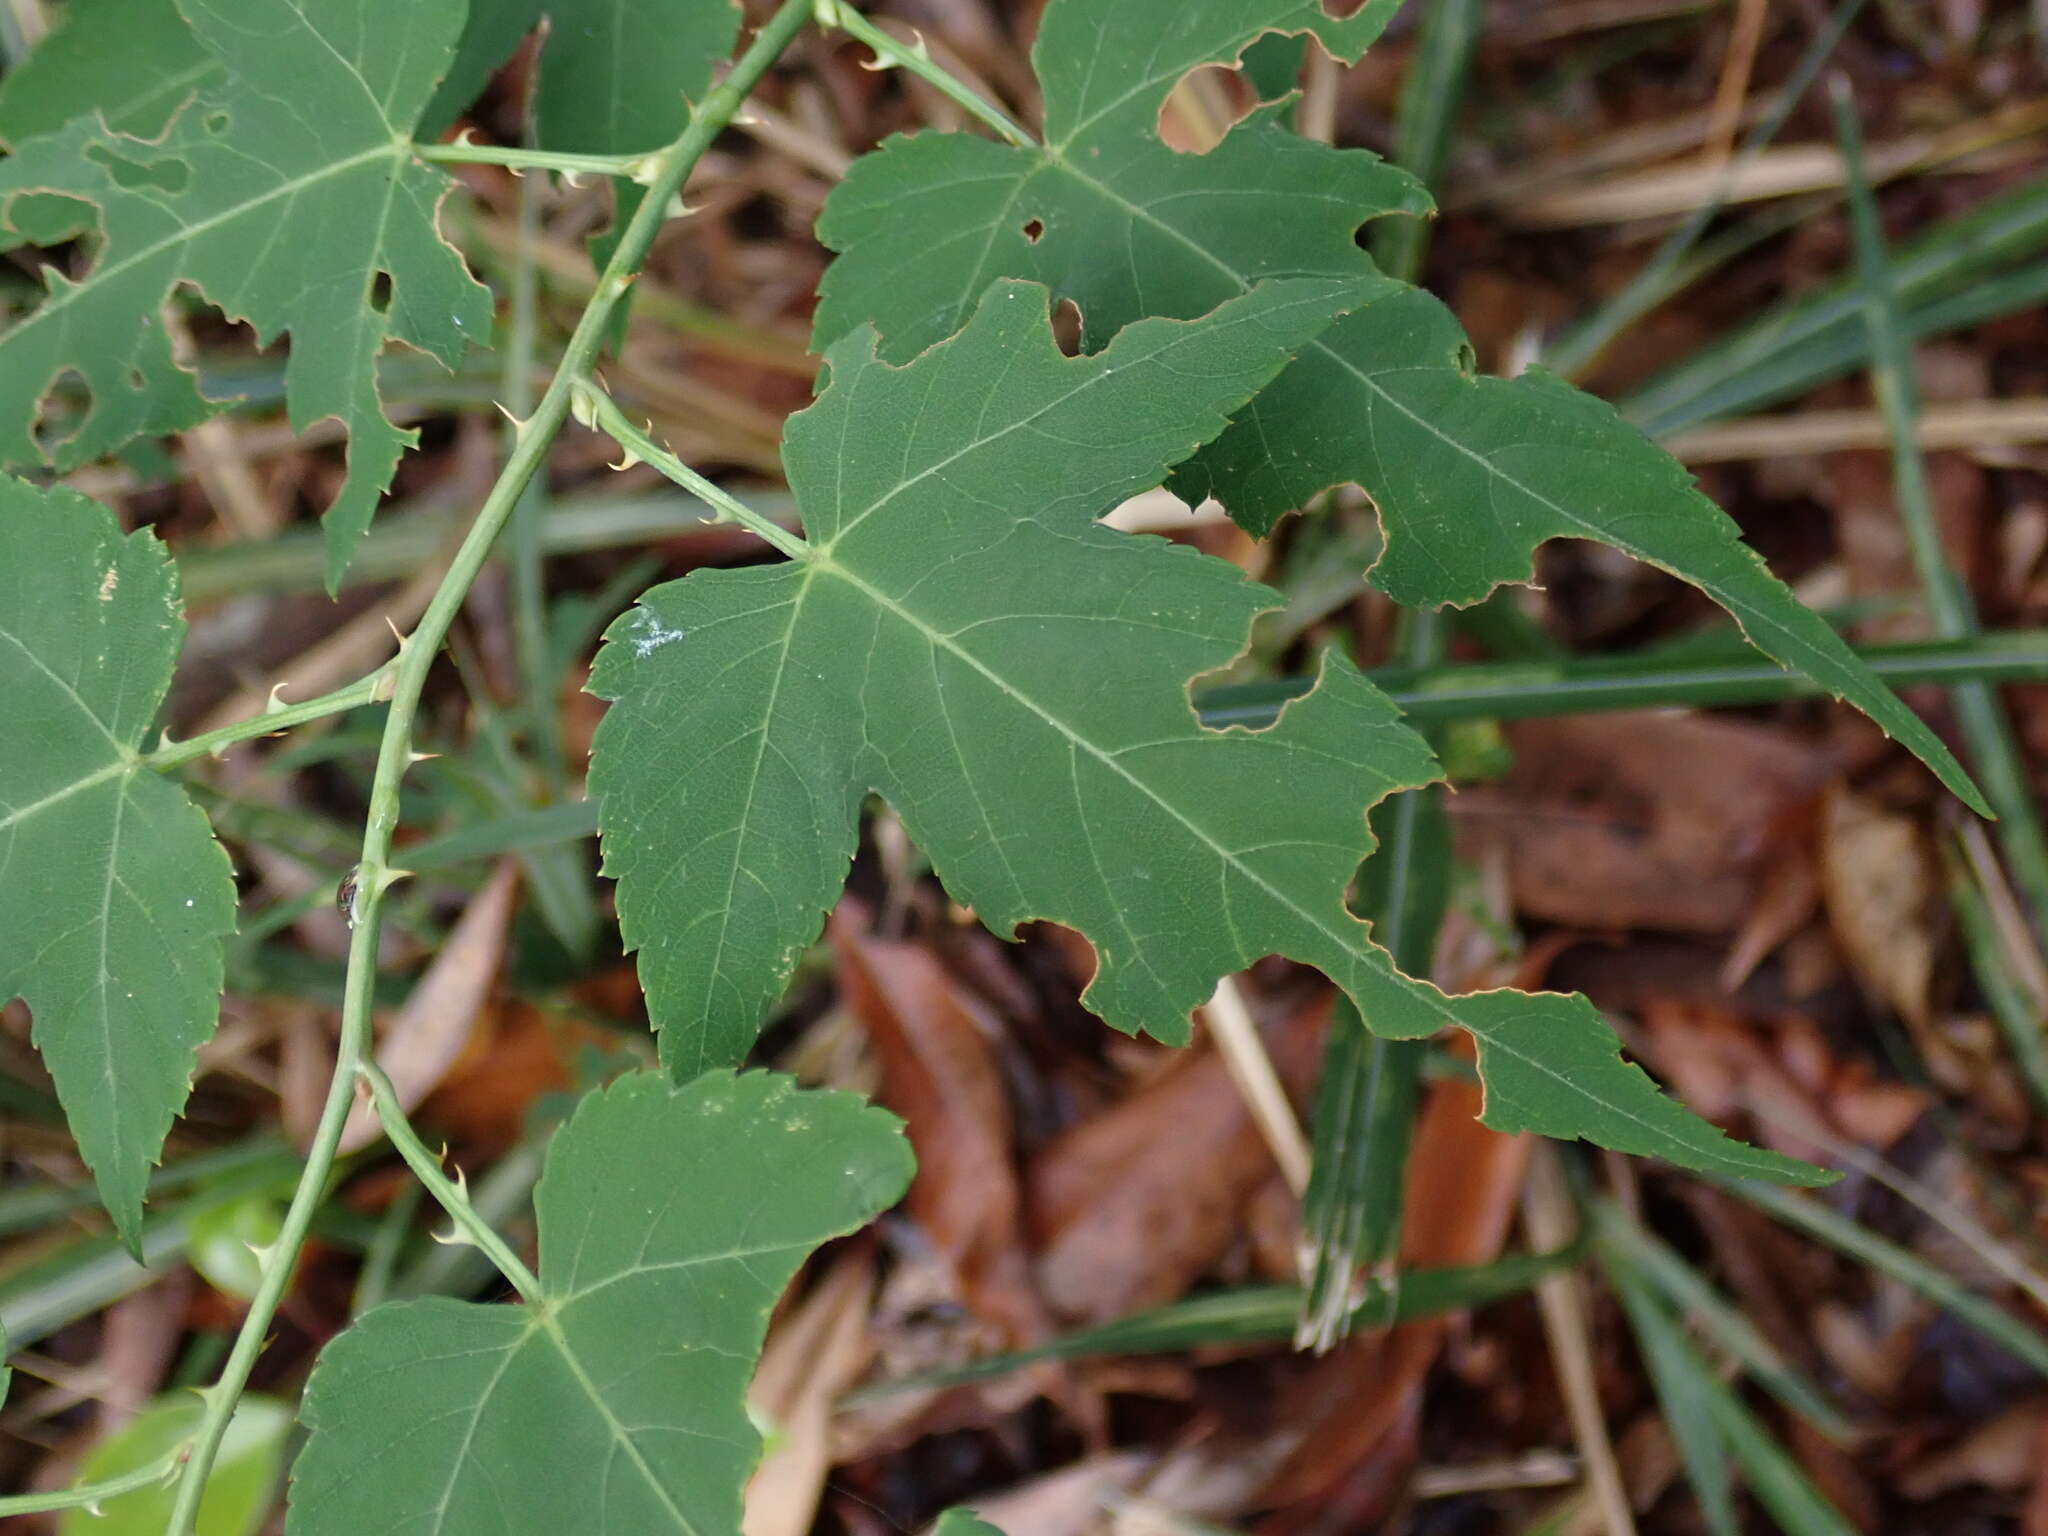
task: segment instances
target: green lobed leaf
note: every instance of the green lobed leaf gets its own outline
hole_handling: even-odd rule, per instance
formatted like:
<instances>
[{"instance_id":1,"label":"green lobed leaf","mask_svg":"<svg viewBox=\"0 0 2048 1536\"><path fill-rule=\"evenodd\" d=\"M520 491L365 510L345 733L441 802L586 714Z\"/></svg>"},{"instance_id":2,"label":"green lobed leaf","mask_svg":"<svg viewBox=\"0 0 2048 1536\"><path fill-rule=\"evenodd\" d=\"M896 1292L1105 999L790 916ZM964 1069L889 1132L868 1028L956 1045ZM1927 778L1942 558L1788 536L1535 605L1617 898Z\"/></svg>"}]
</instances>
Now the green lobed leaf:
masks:
<instances>
[{"instance_id":1,"label":"green lobed leaf","mask_svg":"<svg viewBox=\"0 0 2048 1536\"><path fill-rule=\"evenodd\" d=\"M149 1171L188 1092L198 1046L214 1033L222 981L222 939L234 927L235 891L231 869L204 816L180 788L150 769L139 753L166 692L184 633L175 570L160 542L144 531L124 537L112 512L74 493L0 479L0 730L0 1001L22 996L33 1014L33 1033L105 1206L132 1246Z\"/></svg>"},{"instance_id":2,"label":"green lobed leaf","mask_svg":"<svg viewBox=\"0 0 2048 1536\"><path fill-rule=\"evenodd\" d=\"M1257 111L1205 155L1175 153L1155 132L1161 102L1190 67L1233 60L1266 31L1313 30L1335 56L1352 60L1379 31L1377 6L1334 22L1315 0L1052 0L1033 51L1046 102L1045 146L1025 149L959 133L897 137L857 163L828 201L818 234L840 254L823 281L815 335L822 346L866 322L882 332L884 356L901 360L950 332L988 282L1002 276L1039 279L1078 306L1090 347L1141 315L1194 316L1274 275L1378 280L1374 298L1331 326L1173 484L1189 500L1215 495L1255 534L1334 483L1357 482L1378 505L1387 545L1370 578L1404 604L1472 604L1501 583L1530 580L1534 547L1555 536L1599 540L1692 583L1725 607L1763 651L1861 708L1981 812L1984 801L1938 737L1864 668L1842 640L1775 578L1683 468L1600 402L1537 370L1511 380L1476 377L1464 332L1432 296L1379 275L1355 238L1361 223L1383 214L1427 211L1421 186L1368 153L1308 142L1283 128L1276 107Z\"/></svg>"},{"instance_id":3,"label":"green lobed leaf","mask_svg":"<svg viewBox=\"0 0 2048 1536\"><path fill-rule=\"evenodd\" d=\"M219 59L201 47L171 0L67 0L57 25L24 59L0 78L0 140L13 145L95 112L116 132L147 138L160 133L179 108L203 87L217 83L223 72Z\"/></svg>"},{"instance_id":4,"label":"green lobed leaf","mask_svg":"<svg viewBox=\"0 0 2048 1536\"><path fill-rule=\"evenodd\" d=\"M591 687L615 703L599 730L591 780L626 943L636 949L665 1059L678 1073L740 1058L845 880L865 790L884 794L952 892L1000 934L1036 917L1074 926L1094 943L1099 967L1084 1001L1111 1025L1179 1042L1218 978L1275 952L1318 967L1349 994L1376 1033L1414 1039L1458 1023L1478 1037L1489 1123L1788 1179L1812 1176L1802 1165L1728 1141L1619 1059L1613 1034L1583 998L1498 992L1453 999L1400 973L1345 907L1345 890L1372 843L1363 812L1384 794L1437 776L1429 748L1342 655L1327 655L1315 686L1265 731L1206 729L1190 707L1188 684L1241 652L1253 617L1280 600L1224 562L1100 526L1097 516L1160 478L1370 283L1268 282L1196 322L1139 321L1096 354L1065 359L1052 342L1043 288L999 282L961 333L900 370L876 358L871 333L855 333L829 352L830 387L787 427L784 458L810 541L785 565L701 572L654 589L609 631Z\"/></svg>"},{"instance_id":5,"label":"green lobed leaf","mask_svg":"<svg viewBox=\"0 0 2048 1536\"><path fill-rule=\"evenodd\" d=\"M957 1507L944 1511L936 1525L934 1536L1005 1536L998 1528L979 1518L975 1512L969 1509Z\"/></svg>"},{"instance_id":6,"label":"green lobed leaf","mask_svg":"<svg viewBox=\"0 0 2048 1536\"><path fill-rule=\"evenodd\" d=\"M859 1227L901 1197L914 1163L896 1119L846 1093L800 1091L784 1076L714 1072L678 1088L657 1074L637 1073L587 1097L553 1141L536 1195L542 1298L533 1305L483 1305L433 1297L376 1307L326 1347L309 1383L302 1413L312 1435L293 1472L288 1536L404 1531L422 1536L554 1536L568 1531L737 1532L743 1484L759 1456L760 1438L743 1405L771 1309L799 1265L818 1244Z\"/></svg>"},{"instance_id":7,"label":"green lobed leaf","mask_svg":"<svg viewBox=\"0 0 2048 1536\"><path fill-rule=\"evenodd\" d=\"M410 135L451 56L465 13L460 0L184 0L182 12L200 46L223 67L154 141L127 137L88 117L20 143L0 167L0 241L49 240L48 193L57 190L94 208L101 238L91 269L77 283L49 269L47 298L0 335L0 462L70 468L144 436L188 427L215 408L176 360L167 328L152 319L179 283L192 284L230 316L247 320L265 344L288 331L294 340L285 374L289 414L296 427L333 415L349 429L349 475L326 516L329 586L337 582L414 433L385 418L376 393L376 358L388 340L400 340L454 364L471 338L487 335L493 304L436 228L436 208L452 182L412 154ZM39 444L34 431L42 395L69 374L91 391L91 410L60 444Z\"/></svg>"}]
</instances>

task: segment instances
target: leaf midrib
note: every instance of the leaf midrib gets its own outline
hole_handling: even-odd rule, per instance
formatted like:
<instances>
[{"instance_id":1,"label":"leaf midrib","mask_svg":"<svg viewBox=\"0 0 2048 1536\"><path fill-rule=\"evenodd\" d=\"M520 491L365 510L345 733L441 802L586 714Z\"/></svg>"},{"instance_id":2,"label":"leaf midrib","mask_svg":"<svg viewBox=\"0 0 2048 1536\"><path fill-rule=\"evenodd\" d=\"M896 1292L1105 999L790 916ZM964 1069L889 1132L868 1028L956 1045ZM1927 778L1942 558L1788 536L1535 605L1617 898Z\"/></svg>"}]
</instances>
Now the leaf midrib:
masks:
<instances>
[{"instance_id":1,"label":"leaf midrib","mask_svg":"<svg viewBox=\"0 0 2048 1536\"><path fill-rule=\"evenodd\" d=\"M1728 583L1679 570L1614 529L1589 521L1450 434L1396 396L1340 352L1319 338L1303 349L1323 355L1388 406L1444 445L1545 509L1586 538L1609 545L1639 561L1677 576L1710 596L1733 615L1745 634L1769 633L1778 637L1778 644L1806 659L1802 669L1823 680L1832 676L1831 692L1844 688L1839 661L1765 611ZM1066 161L1047 157L1077 183L1173 239L1229 278L1242 293L1251 290L1251 282L1198 240Z\"/></svg>"},{"instance_id":2,"label":"leaf midrib","mask_svg":"<svg viewBox=\"0 0 2048 1536\"><path fill-rule=\"evenodd\" d=\"M624 1448L633 1465L681 1530L689 1536L696 1536L696 1528L676 1503L641 1451L631 1434L618 1419L572 1349L553 1310L536 1311L535 1326L549 1337L578 1384L618 1444Z\"/></svg>"},{"instance_id":3,"label":"leaf midrib","mask_svg":"<svg viewBox=\"0 0 2048 1536\"><path fill-rule=\"evenodd\" d=\"M1076 747L1104 765L1177 821L1223 862L1338 947L1409 983L1410 995L1445 1025L1471 1029L1430 981L1401 975L1367 937L1368 925L1354 920L1355 934L1344 934L1260 875L1179 808L1028 693L1022 691L942 631L937 630L818 547L812 545L806 563L815 571L838 578L925 637L928 643L954 655ZM1548 1077L1571 1096L1587 1099L1640 1127L1656 1143L1670 1145L1669 1133L1614 1101L1597 1097L1541 1059L1521 1051L1496 1034L1480 1034L1489 1047Z\"/></svg>"}]
</instances>

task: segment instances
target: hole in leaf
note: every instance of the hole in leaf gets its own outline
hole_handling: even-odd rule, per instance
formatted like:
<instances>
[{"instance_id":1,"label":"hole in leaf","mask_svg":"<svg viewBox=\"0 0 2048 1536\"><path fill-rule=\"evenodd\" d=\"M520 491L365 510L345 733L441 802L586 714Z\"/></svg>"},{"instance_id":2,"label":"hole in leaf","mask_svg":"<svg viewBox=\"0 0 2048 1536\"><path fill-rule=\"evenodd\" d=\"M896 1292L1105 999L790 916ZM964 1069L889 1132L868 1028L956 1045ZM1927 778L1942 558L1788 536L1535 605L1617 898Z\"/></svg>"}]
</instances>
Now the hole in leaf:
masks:
<instances>
[{"instance_id":1,"label":"hole in leaf","mask_svg":"<svg viewBox=\"0 0 2048 1536\"><path fill-rule=\"evenodd\" d=\"M117 154L98 144L87 147L87 156L104 166L116 184L131 190L152 189L174 195L183 191L189 182L190 170L186 162L172 157L143 163Z\"/></svg>"},{"instance_id":2,"label":"hole in leaf","mask_svg":"<svg viewBox=\"0 0 2048 1536\"><path fill-rule=\"evenodd\" d=\"M1162 102L1157 123L1158 136L1170 147L1182 153L1205 153L1257 105L1257 92L1242 70L1207 63L1188 72Z\"/></svg>"},{"instance_id":3,"label":"hole in leaf","mask_svg":"<svg viewBox=\"0 0 2048 1536\"><path fill-rule=\"evenodd\" d=\"M37 402L31 429L31 437L41 457L53 464L61 463L61 454L78 436L90 418L93 404L92 391L85 377L76 369L66 368L54 377Z\"/></svg>"},{"instance_id":4,"label":"hole in leaf","mask_svg":"<svg viewBox=\"0 0 2048 1536\"><path fill-rule=\"evenodd\" d=\"M1035 245L1043 236L1045 229L1044 221L1035 217L1025 222L1021 231L1027 242Z\"/></svg>"},{"instance_id":5,"label":"hole in leaf","mask_svg":"<svg viewBox=\"0 0 2048 1536\"><path fill-rule=\"evenodd\" d=\"M1313 40L1308 34L1269 32L1253 41L1240 55L1240 67L1261 101L1273 101L1298 88Z\"/></svg>"},{"instance_id":6,"label":"hole in leaf","mask_svg":"<svg viewBox=\"0 0 2048 1536\"><path fill-rule=\"evenodd\" d=\"M97 208L86 200L52 192L35 192L16 195L6 203L5 223L27 243L46 247L58 245L92 232L98 228Z\"/></svg>"},{"instance_id":7,"label":"hole in leaf","mask_svg":"<svg viewBox=\"0 0 2048 1536\"><path fill-rule=\"evenodd\" d=\"M183 279L174 285L161 313L151 312L137 317L145 329L161 323L164 313L180 316L183 324L169 339L179 368L195 371L198 357L231 357L254 369L261 359L282 368L290 351L284 332L273 335L267 346L247 321L226 316L199 285ZM219 393L205 397L223 404L244 396L248 383L230 376L213 383ZM163 387L159 381L152 381L152 388ZM281 402L282 394L270 397Z\"/></svg>"},{"instance_id":8,"label":"hole in leaf","mask_svg":"<svg viewBox=\"0 0 2048 1536\"><path fill-rule=\"evenodd\" d=\"M225 133L232 121L230 114L223 111L215 111L206 115L202 123L207 133L216 136Z\"/></svg>"},{"instance_id":9,"label":"hole in leaf","mask_svg":"<svg viewBox=\"0 0 2048 1536\"><path fill-rule=\"evenodd\" d=\"M1064 297L1055 304L1051 319L1051 326L1055 342L1062 354L1069 357L1080 356L1085 328L1081 311L1073 299Z\"/></svg>"},{"instance_id":10,"label":"hole in leaf","mask_svg":"<svg viewBox=\"0 0 2048 1536\"><path fill-rule=\"evenodd\" d=\"M389 273L380 270L373 275L368 296L368 304L377 314L384 315L389 313L393 292L393 284Z\"/></svg>"},{"instance_id":11,"label":"hole in leaf","mask_svg":"<svg viewBox=\"0 0 2048 1536\"><path fill-rule=\"evenodd\" d=\"M1368 0L1322 0L1322 9L1326 15L1339 20L1350 18L1364 8Z\"/></svg>"}]
</instances>

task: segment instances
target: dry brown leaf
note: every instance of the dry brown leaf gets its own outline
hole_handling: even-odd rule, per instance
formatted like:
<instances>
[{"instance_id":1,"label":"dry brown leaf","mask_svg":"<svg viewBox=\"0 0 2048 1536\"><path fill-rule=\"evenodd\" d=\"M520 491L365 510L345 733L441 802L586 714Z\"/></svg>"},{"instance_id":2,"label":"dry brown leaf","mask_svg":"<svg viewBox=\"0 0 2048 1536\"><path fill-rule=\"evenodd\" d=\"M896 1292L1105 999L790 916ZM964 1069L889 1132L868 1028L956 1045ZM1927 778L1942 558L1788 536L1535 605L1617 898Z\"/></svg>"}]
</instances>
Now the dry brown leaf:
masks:
<instances>
[{"instance_id":1,"label":"dry brown leaf","mask_svg":"<svg viewBox=\"0 0 2048 1536\"><path fill-rule=\"evenodd\" d=\"M1823 897L1829 923L1855 975L1868 992L1915 1026L1926 1027L1936 951L1933 923L1939 897L1936 875L1917 822L1837 785L1826 794L1821 813L1820 870Z\"/></svg>"},{"instance_id":2,"label":"dry brown leaf","mask_svg":"<svg viewBox=\"0 0 2048 1536\"><path fill-rule=\"evenodd\" d=\"M461 1055L501 968L518 879L516 860L502 859L483 888L471 901L405 1003L382 1032L375 1059L391 1081L400 1102L409 1114L434 1089ZM383 1134L374 1107L359 1097L343 1131L340 1148L344 1155L369 1145Z\"/></svg>"},{"instance_id":3,"label":"dry brown leaf","mask_svg":"<svg viewBox=\"0 0 2048 1536\"><path fill-rule=\"evenodd\" d=\"M523 1136L533 1102L543 1094L564 1090L573 1084L567 1063L583 1045L606 1051L617 1047L618 1035L597 1027L554 1016L524 1003L515 1002L489 1013L485 1026L474 1031L461 1055L422 1105L420 1115L456 1139L463 1155L478 1160L498 1156Z\"/></svg>"},{"instance_id":4,"label":"dry brown leaf","mask_svg":"<svg viewBox=\"0 0 2048 1536\"><path fill-rule=\"evenodd\" d=\"M1478 1122L1483 1090L1474 1081L1446 1078L1432 1085L1419 1116L1406 1170L1401 1260L1409 1268L1477 1265L1499 1256L1512 1225L1529 1153L1528 1137L1501 1135ZM1317 1367L1321 1400L1302 1404L1307 1432L1273 1477L1264 1498L1304 1516L1393 1450L1404 1471L1416 1461L1413 1442L1394 1443L1395 1434L1418 1408L1421 1386L1441 1349L1448 1323L1439 1320L1402 1326L1383 1336L1354 1340ZM1347 1509L1353 1528L1362 1528L1362 1509ZM1470 1042L1459 1036L1455 1049L1470 1061ZM1361 1493L1382 1493L1378 1480L1368 1479ZM1293 1521L1279 1517L1274 1531L1294 1529Z\"/></svg>"},{"instance_id":5,"label":"dry brown leaf","mask_svg":"<svg viewBox=\"0 0 2048 1536\"><path fill-rule=\"evenodd\" d=\"M776 1438L747 1485L742 1526L743 1536L804 1536L812 1527L832 1463L830 1425L834 1401L858 1378L870 1355L865 1330L875 1280L873 1261L865 1251L844 1257L795 1309L781 1317L770 1334L748 1396L751 1411L775 1426Z\"/></svg>"},{"instance_id":6,"label":"dry brown leaf","mask_svg":"<svg viewBox=\"0 0 2048 1536\"><path fill-rule=\"evenodd\" d=\"M1788 809L1819 791L1830 772L1827 757L1781 733L1740 722L1665 712L1523 721L1506 727L1515 765L1502 782L1462 790L1448 802L1463 838L1490 836L1506 843L1516 908L1530 917L1583 927L1652 929L1715 934L1734 931L1750 916L1773 835Z\"/></svg>"},{"instance_id":7,"label":"dry brown leaf","mask_svg":"<svg viewBox=\"0 0 2048 1536\"><path fill-rule=\"evenodd\" d=\"M968 1505L984 1520L1009 1536L1078 1536L1097 1527L1109 1503L1136 1483L1154 1458L1142 1451L1118 1451L1076 1461L996 1494L977 1496Z\"/></svg>"},{"instance_id":8,"label":"dry brown leaf","mask_svg":"<svg viewBox=\"0 0 2048 1536\"><path fill-rule=\"evenodd\" d=\"M1759 1117L1755 1134L1767 1145L1788 1155L1832 1164L1836 1160L1809 1136L1824 1133L1878 1148L1888 1147L1914 1125L1927 1108L1927 1095L1907 1085L1881 1080L1868 1062L1835 1054L1813 1021L1795 1014L1775 1020L1768 1033L1744 1015L1721 1006L1674 1000L1653 1000L1642 1008L1641 1021L1655 1064L1691 1106L1709 1118L1725 1121L1754 1110Z\"/></svg>"},{"instance_id":9,"label":"dry brown leaf","mask_svg":"<svg viewBox=\"0 0 2048 1536\"><path fill-rule=\"evenodd\" d=\"M187 1312L193 1289L191 1272L177 1269L152 1285L114 1302L104 1313L96 1368L99 1382L96 1427L101 1436L109 1435L130 1419L161 1386L188 1323Z\"/></svg>"},{"instance_id":10,"label":"dry brown leaf","mask_svg":"<svg viewBox=\"0 0 2048 1536\"><path fill-rule=\"evenodd\" d=\"M2048 1417L2037 1425L2034 1466L2028 1498L2022 1514L2022 1536L2048 1536Z\"/></svg>"},{"instance_id":11,"label":"dry brown leaf","mask_svg":"<svg viewBox=\"0 0 2048 1536\"><path fill-rule=\"evenodd\" d=\"M1469 1267L1491 1261L1502 1253L1515 1213L1531 1144L1525 1135L1503 1135L1479 1123L1484 1089L1474 1080L1447 1077L1431 1086L1420 1113L1406 1171L1401 1257L1406 1268ZM1452 1049L1462 1060L1473 1060L1470 1042L1459 1036Z\"/></svg>"},{"instance_id":12,"label":"dry brown leaf","mask_svg":"<svg viewBox=\"0 0 2048 1536\"><path fill-rule=\"evenodd\" d=\"M1027 1169L1027 1210L1039 1251L1036 1273L1041 1293L1054 1312L1077 1323L1102 1322L1177 1298L1237 1241L1246 1204L1273 1169L1271 1156L1224 1063L1212 1048L1196 1045L1126 1100L1040 1149ZM1299 1098L1313 1072L1329 1008L1327 1002L1280 1017L1263 1035L1281 1078Z\"/></svg>"},{"instance_id":13,"label":"dry brown leaf","mask_svg":"<svg viewBox=\"0 0 2048 1536\"><path fill-rule=\"evenodd\" d=\"M865 907L850 899L842 904L829 926L843 996L866 1030L881 1067L879 1101L905 1119L919 1167L905 1209L957 1272L960 1292L975 1313L999 1331L998 1349L1034 1343L1044 1332L1043 1310L1031 1285L1019 1228L1019 1205L1009 1105L991 1044L1002 1026L980 1002L954 981L924 947L872 937Z\"/></svg>"},{"instance_id":14,"label":"dry brown leaf","mask_svg":"<svg viewBox=\"0 0 2048 1536\"><path fill-rule=\"evenodd\" d=\"M1736 993L1763 960L1805 928L1819 907L1819 885L1810 837L1786 837L1768 850L1759 873L1755 902L1740 927L1724 961L1719 978L1724 992Z\"/></svg>"},{"instance_id":15,"label":"dry brown leaf","mask_svg":"<svg viewBox=\"0 0 2048 1536\"><path fill-rule=\"evenodd\" d=\"M1887 452L1839 452L1823 456L1814 489L1819 498L1830 506L1852 596L1879 598L1917 590L1920 582L1894 496L1892 463ZM1930 453L1926 461L1930 498L1942 543L1954 570L1973 572L1984 550L1982 509L1987 472L1958 453ZM1925 638L1929 630L1924 612L1910 609L1869 619L1857 627L1858 637L1869 640Z\"/></svg>"},{"instance_id":16,"label":"dry brown leaf","mask_svg":"<svg viewBox=\"0 0 2048 1536\"><path fill-rule=\"evenodd\" d=\"M2048 1405L2037 1399L2018 1405L1974 1427L1961 1441L1905 1469L1898 1479L1898 1487L1909 1499L1926 1500L1959 1488L1975 1486L2011 1491L2029 1486L2038 1472L2037 1460L2044 1432L2048 1432Z\"/></svg>"}]
</instances>

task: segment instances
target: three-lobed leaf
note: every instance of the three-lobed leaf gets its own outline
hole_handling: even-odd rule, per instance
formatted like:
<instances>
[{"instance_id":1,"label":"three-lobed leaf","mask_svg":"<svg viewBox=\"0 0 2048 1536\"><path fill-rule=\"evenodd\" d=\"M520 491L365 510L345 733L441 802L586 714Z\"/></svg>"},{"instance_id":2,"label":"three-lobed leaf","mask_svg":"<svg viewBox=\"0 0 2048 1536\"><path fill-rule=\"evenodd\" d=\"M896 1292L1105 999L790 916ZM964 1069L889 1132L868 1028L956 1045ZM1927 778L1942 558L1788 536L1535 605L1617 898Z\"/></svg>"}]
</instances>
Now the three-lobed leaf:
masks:
<instances>
[{"instance_id":1,"label":"three-lobed leaf","mask_svg":"<svg viewBox=\"0 0 2048 1536\"><path fill-rule=\"evenodd\" d=\"M1598 540L1683 578L1719 602L1762 650L1858 706L1981 811L1983 801L1935 733L1878 682L1830 628L1777 580L1683 469L1600 402L1537 370L1510 381L1475 376L1466 339L1452 315L1430 295L1380 276L1354 238L1361 222L1388 213L1424 213L1428 200L1412 180L1364 151L1334 149L1290 133L1274 108L1259 109L1204 155L1177 153L1155 131L1161 103L1188 69L1232 60L1269 31L1311 32L1337 57L1354 59L1385 21L1378 5L1339 22L1310 0L1052 0L1032 55L1045 91L1045 145L1026 149L960 133L896 138L858 162L827 202L819 237L840 253L823 281L815 331L820 344L872 323L889 358L906 358L951 331L986 284L999 276L1041 280L1078 306L1090 346L1141 316L1201 314L1266 277L1315 275L1378 283L1375 294L1317 338L1173 484L1191 500L1214 494L1254 533L1334 484L1357 482L1379 507L1386 544L1371 580L1403 604L1471 604L1500 583L1529 580L1535 546L1557 536Z\"/></svg>"},{"instance_id":2,"label":"three-lobed leaf","mask_svg":"<svg viewBox=\"0 0 2048 1536\"><path fill-rule=\"evenodd\" d=\"M19 143L0 167L0 236L9 244L42 243L95 226L99 236L90 269L76 283L50 268L44 300L0 335L0 462L72 467L142 436L188 427L214 409L182 366L159 312L180 284L192 285L229 315L249 322L263 342L291 333L286 382L290 418L298 426L335 416L349 429L349 475L326 516L329 584L338 580L413 434L385 418L376 393L376 359L388 340L404 341L451 363L491 325L491 298L436 229L436 212L450 179L412 154L411 135L453 53L465 14L460 0L183 0L181 13L199 47L217 63L157 139L130 138L89 115ZM44 392L74 374L90 400L61 442L39 442L35 428ZM52 221L51 192L70 200L69 227Z\"/></svg>"},{"instance_id":3,"label":"three-lobed leaf","mask_svg":"<svg viewBox=\"0 0 2048 1536\"><path fill-rule=\"evenodd\" d=\"M800 1263L822 1242L856 1229L902 1196L913 1161L896 1119L843 1092L800 1092L783 1076L713 1072L679 1088L656 1074L634 1074L585 1099L551 1144L536 1196L542 1296L526 1305L482 1305L436 1297L376 1307L326 1347L308 1386L302 1416L312 1435L293 1472L288 1536L404 1531L424 1536L551 1536L570 1531L737 1532L743 1486L761 1444L743 1403L771 1310Z\"/></svg>"},{"instance_id":4,"label":"three-lobed leaf","mask_svg":"<svg viewBox=\"0 0 2048 1536\"><path fill-rule=\"evenodd\" d=\"M184 631L174 568L161 544L148 532L124 536L112 512L74 493L0 479L0 792L0 1000L21 995L33 1014L33 1034L107 1209L132 1243L148 1174L189 1089L198 1047L215 1029L222 982L222 938L232 929L236 897L231 868L200 809L143 761L141 750L165 695Z\"/></svg>"},{"instance_id":5,"label":"three-lobed leaf","mask_svg":"<svg viewBox=\"0 0 2048 1536\"><path fill-rule=\"evenodd\" d=\"M609 632L591 686L614 703L598 733L591 782L627 945L635 948L666 1061L682 1073L740 1057L844 882L866 790L884 795L952 892L1000 934L1040 917L1084 932L1099 961L1085 1001L1112 1026L1178 1041L1218 978L1275 953L1318 967L1349 994L1375 1032L1412 1039L1460 1024L1477 1036L1489 1121L1706 1166L1800 1179L1801 1165L1727 1141L1620 1059L1612 1033L1583 998L1498 992L1453 999L1400 973L1345 906L1346 889L1372 845L1364 811L1388 792L1434 779L1434 757L1342 655L1327 656L1318 685L1265 731L1205 729L1190 708L1188 684L1239 654L1255 614L1279 601L1225 562L1101 527L1099 515L1186 456L1372 282L1268 281L1198 321L1138 321L1100 352L1067 359L1054 346L1042 287L998 282L961 333L899 369L880 360L864 331L831 349L829 388L787 427L784 458L808 538L787 564L698 573L654 589Z\"/></svg>"}]
</instances>

